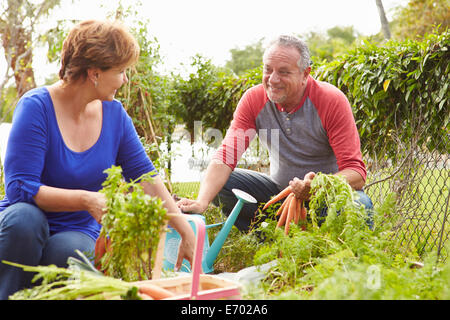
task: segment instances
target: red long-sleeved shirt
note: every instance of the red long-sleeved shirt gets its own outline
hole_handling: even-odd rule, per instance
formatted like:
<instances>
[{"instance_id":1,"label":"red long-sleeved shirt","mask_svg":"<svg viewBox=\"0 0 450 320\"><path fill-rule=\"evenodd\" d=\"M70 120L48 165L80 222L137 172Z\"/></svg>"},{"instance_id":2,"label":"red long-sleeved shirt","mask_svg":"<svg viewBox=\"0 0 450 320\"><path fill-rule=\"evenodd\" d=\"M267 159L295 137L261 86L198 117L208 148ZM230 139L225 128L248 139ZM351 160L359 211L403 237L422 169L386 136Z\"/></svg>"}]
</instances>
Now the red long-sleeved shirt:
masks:
<instances>
[{"instance_id":1,"label":"red long-sleeved shirt","mask_svg":"<svg viewBox=\"0 0 450 320\"><path fill-rule=\"evenodd\" d=\"M344 169L351 169L359 173L365 181L367 175L360 148L360 140L350 104L344 94L337 88L330 84L316 80L309 76L304 96L298 107L288 114L280 106L270 101L262 85L256 86L250 89L244 94L235 111L231 125L221 145L212 159L221 161L234 169L237 163L253 138L258 135L261 142L269 151L270 161L270 175L277 184L281 187L287 186L290 180L296 177L303 179L305 174L309 172L335 173Z\"/></svg>"}]
</instances>

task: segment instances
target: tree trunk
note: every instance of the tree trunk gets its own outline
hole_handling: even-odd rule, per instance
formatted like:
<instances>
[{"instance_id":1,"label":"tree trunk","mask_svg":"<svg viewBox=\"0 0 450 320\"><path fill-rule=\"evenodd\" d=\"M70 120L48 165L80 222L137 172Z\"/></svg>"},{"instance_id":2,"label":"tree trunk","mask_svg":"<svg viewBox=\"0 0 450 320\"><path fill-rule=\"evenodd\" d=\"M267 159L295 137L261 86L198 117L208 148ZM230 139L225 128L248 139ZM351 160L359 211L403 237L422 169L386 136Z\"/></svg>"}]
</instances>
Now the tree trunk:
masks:
<instances>
[{"instance_id":1,"label":"tree trunk","mask_svg":"<svg viewBox=\"0 0 450 320\"><path fill-rule=\"evenodd\" d=\"M10 66L14 73L14 76L18 98L26 92L36 87L34 72L32 66L32 59L33 57L31 47L31 34L18 25L16 28L7 28L6 32L3 35L2 40L5 51L5 58L8 59L8 54L10 53L10 49L13 49L13 53L10 56Z\"/></svg>"},{"instance_id":2,"label":"tree trunk","mask_svg":"<svg viewBox=\"0 0 450 320\"><path fill-rule=\"evenodd\" d=\"M33 0L3 0L0 6L0 41L3 46L5 58L7 63L6 78L0 86L0 91L2 91L9 80L10 77L14 76L18 97L22 96L23 94L36 86L33 67L32 68L33 52L33 47L36 43L33 40L34 29L41 19L47 16L52 9L60 4L60 0L43 0L39 1ZM0 99L0 105L4 103ZM8 73L10 69L13 74Z\"/></svg>"},{"instance_id":3,"label":"tree trunk","mask_svg":"<svg viewBox=\"0 0 450 320\"><path fill-rule=\"evenodd\" d=\"M381 25L384 36L387 40L391 38L390 28L389 25L382 2L382 0L376 0L376 3L378 10L380 18Z\"/></svg>"}]
</instances>

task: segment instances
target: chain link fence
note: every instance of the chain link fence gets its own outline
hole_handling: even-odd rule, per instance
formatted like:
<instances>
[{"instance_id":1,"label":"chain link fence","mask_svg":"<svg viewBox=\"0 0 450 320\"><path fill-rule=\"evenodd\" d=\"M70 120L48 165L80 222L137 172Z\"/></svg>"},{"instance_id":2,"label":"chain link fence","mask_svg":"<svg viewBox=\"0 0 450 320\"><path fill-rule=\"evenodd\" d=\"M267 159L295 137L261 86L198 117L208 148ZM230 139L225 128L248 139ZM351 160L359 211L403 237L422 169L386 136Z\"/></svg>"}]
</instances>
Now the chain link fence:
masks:
<instances>
[{"instance_id":1,"label":"chain link fence","mask_svg":"<svg viewBox=\"0 0 450 320\"><path fill-rule=\"evenodd\" d=\"M436 250L438 259L445 261L449 254L447 245L450 237L449 199L450 175L450 158L449 154L450 146L450 134L447 129L447 135L439 137L435 136L427 136L428 145L434 146L431 150L418 143L419 138L423 141L427 126L422 123L413 138L405 141L393 136L389 138L396 139L397 149L395 159L385 158L381 160L374 161L367 157L368 169L368 180L365 190L372 199L375 205L382 203L390 192L396 195L396 208L394 216L384 218L393 222L393 240L400 241L401 245L416 252L420 255ZM444 119L443 125L448 124L448 119Z\"/></svg>"}]
</instances>

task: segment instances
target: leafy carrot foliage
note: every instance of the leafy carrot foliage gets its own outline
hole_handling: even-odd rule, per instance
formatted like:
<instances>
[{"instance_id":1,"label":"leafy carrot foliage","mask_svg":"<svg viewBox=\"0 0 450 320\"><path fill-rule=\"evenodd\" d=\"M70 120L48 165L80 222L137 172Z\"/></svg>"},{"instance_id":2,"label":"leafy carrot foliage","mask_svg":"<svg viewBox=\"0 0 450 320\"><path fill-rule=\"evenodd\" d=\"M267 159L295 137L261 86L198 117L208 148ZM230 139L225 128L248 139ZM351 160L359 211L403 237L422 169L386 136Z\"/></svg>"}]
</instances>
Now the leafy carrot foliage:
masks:
<instances>
[{"instance_id":1,"label":"leafy carrot foliage","mask_svg":"<svg viewBox=\"0 0 450 320\"><path fill-rule=\"evenodd\" d=\"M140 181L152 181L151 173L145 174L138 179L127 182L122 178L122 168L114 166L106 170L108 176L104 183L101 192L105 194L107 199L107 211L102 220L102 227L101 236L105 235L111 239L111 250L106 252L101 261L102 268L108 275L128 281L151 279L152 267L161 232L166 220L166 211L160 198L150 196L144 193Z\"/></svg>"},{"instance_id":2,"label":"leafy carrot foliage","mask_svg":"<svg viewBox=\"0 0 450 320\"><path fill-rule=\"evenodd\" d=\"M262 290L252 298L286 299L448 299L449 291L446 284L450 279L450 263L437 266L435 257L431 254L423 260L425 267L419 269L413 268L419 258L415 253L406 251L391 238L391 226L382 222L383 215L388 211L394 210L395 198L389 196L384 204L374 209L374 228L369 228L367 211L354 201L357 195L350 187L344 179L338 176L318 173L312 183L312 193L308 211L309 219L305 232L299 225L292 224L290 232L286 235L281 229L275 228L276 219L269 219L257 230L264 235L264 242L257 250L253 260L256 266L275 261L262 283ZM320 213L325 205L328 209L327 216L320 222Z\"/></svg>"}]
</instances>

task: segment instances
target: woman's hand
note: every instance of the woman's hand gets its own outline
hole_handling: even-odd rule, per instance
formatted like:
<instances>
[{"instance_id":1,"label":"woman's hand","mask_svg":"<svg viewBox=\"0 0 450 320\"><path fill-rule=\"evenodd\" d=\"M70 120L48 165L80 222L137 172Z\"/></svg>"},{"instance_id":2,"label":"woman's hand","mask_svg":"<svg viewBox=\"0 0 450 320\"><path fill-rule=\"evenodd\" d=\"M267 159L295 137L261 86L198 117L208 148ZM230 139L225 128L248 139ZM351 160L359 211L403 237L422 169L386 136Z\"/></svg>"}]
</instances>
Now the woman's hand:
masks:
<instances>
[{"instance_id":1,"label":"woman's hand","mask_svg":"<svg viewBox=\"0 0 450 320\"><path fill-rule=\"evenodd\" d=\"M183 215L184 214L174 214L168 223L180 234L181 238L180 246L179 247L177 261L175 265L175 270L179 270L181 267L184 258L192 265L194 254L196 239L194 232L191 226Z\"/></svg>"},{"instance_id":2,"label":"woman's hand","mask_svg":"<svg viewBox=\"0 0 450 320\"><path fill-rule=\"evenodd\" d=\"M303 180L301 180L296 177L292 180L289 183L290 186L295 196L302 201L309 200L310 196L311 184L312 181L315 176L315 172L310 172L305 175L305 176Z\"/></svg>"},{"instance_id":3,"label":"woman's hand","mask_svg":"<svg viewBox=\"0 0 450 320\"><path fill-rule=\"evenodd\" d=\"M106 198L103 193L83 190L78 190L57 188L43 185L39 189L38 193L33 197L38 207L45 211L52 212L56 212L67 211L71 212L80 211L88 211L95 219L99 223L101 223L102 216L106 213Z\"/></svg>"},{"instance_id":4,"label":"woman's hand","mask_svg":"<svg viewBox=\"0 0 450 320\"><path fill-rule=\"evenodd\" d=\"M182 239L180 243L178 254L177 261L175 265L175 270L180 270L180 269L182 265L183 259L185 259L189 262L191 266L193 265L193 261L195 246L195 235L192 230L192 233L186 234L182 236Z\"/></svg>"},{"instance_id":5,"label":"woman's hand","mask_svg":"<svg viewBox=\"0 0 450 320\"><path fill-rule=\"evenodd\" d=\"M85 198L84 196L84 201L88 212L93 216L96 221L100 224L103 216L106 212L106 197L103 193L97 192L87 192Z\"/></svg>"}]
</instances>

